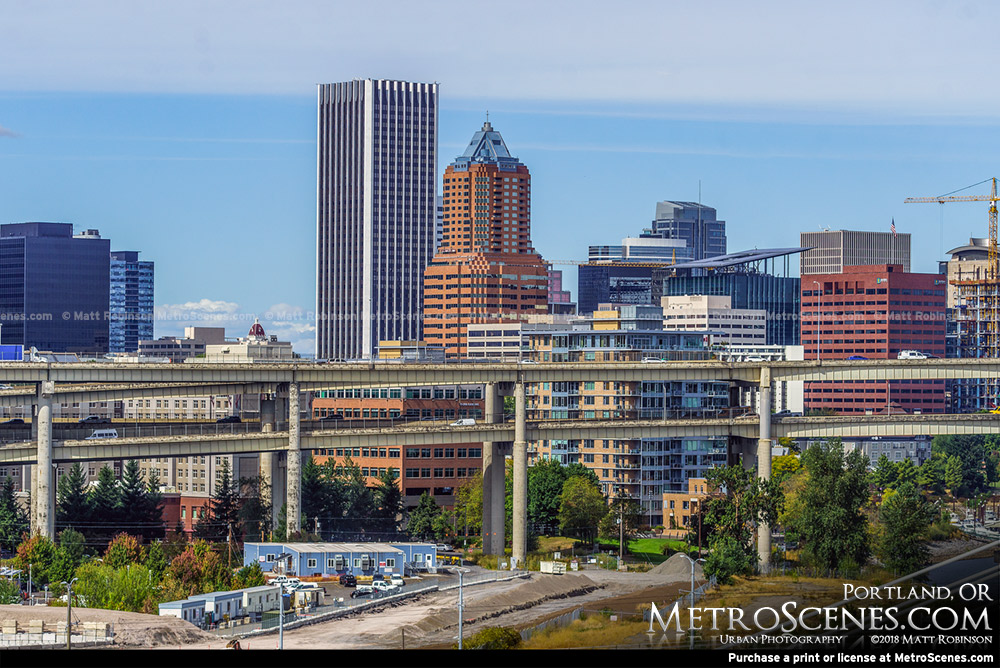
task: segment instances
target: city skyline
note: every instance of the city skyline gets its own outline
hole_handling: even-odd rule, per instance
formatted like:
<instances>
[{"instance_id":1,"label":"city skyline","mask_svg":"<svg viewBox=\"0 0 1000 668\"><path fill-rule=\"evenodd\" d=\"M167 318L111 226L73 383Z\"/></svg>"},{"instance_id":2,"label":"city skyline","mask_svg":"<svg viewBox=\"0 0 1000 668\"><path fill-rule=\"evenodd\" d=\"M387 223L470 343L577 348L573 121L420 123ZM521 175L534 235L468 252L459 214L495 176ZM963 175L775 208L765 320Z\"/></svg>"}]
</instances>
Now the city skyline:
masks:
<instances>
[{"instance_id":1,"label":"city skyline","mask_svg":"<svg viewBox=\"0 0 1000 668\"><path fill-rule=\"evenodd\" d=\"M888 231L890 221L913 238L913 271L932 272L947 249L986 234L986 206L903 207L904 197L939 194L981 181L995 172L991 147L1000 136L994 93L977 84L983 74L969 64L995 62L993 40L976 38L996 8L980 6L953 14L925 6L905 12L905 30L896 25L902 12L866 12L865 26L851 24L861 5L825 10L771 2L760 12L789 15L768 29L770 47L736 29L749 10L732 4L726 12L634 5L613 20L582 12L569 18L557 8L533 9L533 26L514 25L510 17L494 17L524 49L484 76L484 66L504 49L491 43L460 67L450 48L409 38L390 50L349 37L335 46L314 39L335 13L309 3L277 22L264 5L249 3L239 28L222 37L210 28L225 17L206 10L187 28L194 6L180 3L174 13L154 9L135 26L156 20L147 56L97 22L112 24L110 5L96 4L70 21L30 9L7 17L17 36L0 44L0 91L0 222L71 221L77 229L98 228L121 247L139 250L157 260L157 336L179 333L184 325L223 324L240 334L258 314L268 330L310 354L313 340L315 212L315 82L380 76L442 83L438 151L457 155L487 113L532 172L533 245L546 260L584 260L588 247L650 224L657 201L700 199L728 222L729 250L793 246L798 233L821 228ZM653 38L665 18L678 25L670 40L699 57L662 55ZM391 36L420 23L402 4L383 24ZM847 29L856 48L844 49L805 25ZM434 30L457 30L476 18L442 11ZM365 21L369 10L343 7L336 17L346 27ZM946 80L932 84L917 73L930 56ZM726 38L711 50L697 47L699 30ZM85 50L64 25L98 37ZM281 49L264 68L259 40ZM580 45L599 34L603 48L582 54ZM575 270L564 268L566 286L577 295ZM303 34L298 42L288 36L293 27ZM72 63L66 53L88 54Z\"/></svg>"}]
</instances>

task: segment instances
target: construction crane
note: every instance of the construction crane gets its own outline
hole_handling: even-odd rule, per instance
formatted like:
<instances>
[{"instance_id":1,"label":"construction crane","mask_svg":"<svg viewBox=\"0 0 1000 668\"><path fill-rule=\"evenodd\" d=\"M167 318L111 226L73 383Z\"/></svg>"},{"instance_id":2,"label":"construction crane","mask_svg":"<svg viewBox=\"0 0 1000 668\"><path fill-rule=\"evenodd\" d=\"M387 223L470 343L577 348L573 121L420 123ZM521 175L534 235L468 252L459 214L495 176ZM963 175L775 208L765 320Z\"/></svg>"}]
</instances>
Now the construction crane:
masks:
<instances>
[{"instance_id":1,"label":"construction crane","mask_svg":"<svg viewBox=\"0 0 1000 668\"><path fill-rule=\"evenodd\" d=\"M904 203L940 203L986 201L990 203L989 212L989 234L986 272L982 279L968 280L955 280L950 282L957 287L966 311L960 320L965 326L959 333L961 346L965 349L970 345L976 348L976 357L1000 358L1000 332L998 328L998 316L1000 312L1000 259L998 255L998 208L997 179L995 177L941 196L905 198ZM954 195L954 193L980 185L992 181L991 195ZM997 408L1000 385L995 379L987 383L989 397L993 408ZM984 331L986 335L986 347L982 346L979 337ZM980 315L984 310L987 315L984 323ZM970 332L969 327L975 328Z\"/></svg>"}]
</instances>

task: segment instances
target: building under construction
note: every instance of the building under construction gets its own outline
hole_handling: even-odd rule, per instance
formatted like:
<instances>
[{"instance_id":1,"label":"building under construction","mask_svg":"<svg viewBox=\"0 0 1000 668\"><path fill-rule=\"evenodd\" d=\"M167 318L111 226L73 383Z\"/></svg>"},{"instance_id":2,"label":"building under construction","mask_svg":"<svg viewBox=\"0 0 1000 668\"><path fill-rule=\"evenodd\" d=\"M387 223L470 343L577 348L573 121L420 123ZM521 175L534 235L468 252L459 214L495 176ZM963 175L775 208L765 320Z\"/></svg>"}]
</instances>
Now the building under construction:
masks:
<instances>
[{"instance_id":1,"label":"building under construction","mask_svg":"<svg viewBox=\"0 0 1000 668\"><path fill-rule=\"evenodd\" d=\"M1000 358L1000 338L998 330L998 308L1000 304L1000 263L997 252L997 180L993 177L990 196L943 196L931 198L908 198L907 202L943 203L952 202L989 201L989 235L987 239L970 239L970 244L949 251L951 258L946 265L949 284L947 305L949 312L948 351L950 356L965 358ZM952 381L950 407L953 412L973 412L997 407L1000 387L996 379L962 379Z\"/></svg>"}]
</instances>

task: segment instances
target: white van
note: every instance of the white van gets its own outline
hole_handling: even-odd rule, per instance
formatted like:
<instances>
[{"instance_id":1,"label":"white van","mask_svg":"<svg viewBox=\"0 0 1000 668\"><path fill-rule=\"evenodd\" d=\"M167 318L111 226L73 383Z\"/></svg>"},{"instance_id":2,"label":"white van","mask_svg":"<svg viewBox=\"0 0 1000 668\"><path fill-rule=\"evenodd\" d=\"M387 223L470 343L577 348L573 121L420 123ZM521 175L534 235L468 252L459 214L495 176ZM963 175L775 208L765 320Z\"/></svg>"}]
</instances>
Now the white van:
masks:
<instances>
[{"instance_id":1,"label":"white van","mask_svg":"<svg viewBox=\"0 0 1000 668\"><path fill-rule=\"evenodd\" d=\"M101 439L118 438L119 436L116 429L99 429L93 431L91 435L85 438L84 440L92 440Z\"/></svg>"},{"instance_id":2,"label":"white van","mask_svg":"<svg viewBox=\"0 0 1000 668\"><path fill-rule=\"evenodd\" d=\"M898 355L897 359L928 359L929 356L925 353L919 351L913 350L902 350Z\"/></svg>"},{"instance_id":3,"label":"white van","mask_svg":"<svg viewBox=\"0 0 1000 668\"><path fill-rule=\"evenodd\" d=\"M473 418L461 418L451 423L450 426L472 426L476 425L476 420Z\"/></svg>"}]
</instances>

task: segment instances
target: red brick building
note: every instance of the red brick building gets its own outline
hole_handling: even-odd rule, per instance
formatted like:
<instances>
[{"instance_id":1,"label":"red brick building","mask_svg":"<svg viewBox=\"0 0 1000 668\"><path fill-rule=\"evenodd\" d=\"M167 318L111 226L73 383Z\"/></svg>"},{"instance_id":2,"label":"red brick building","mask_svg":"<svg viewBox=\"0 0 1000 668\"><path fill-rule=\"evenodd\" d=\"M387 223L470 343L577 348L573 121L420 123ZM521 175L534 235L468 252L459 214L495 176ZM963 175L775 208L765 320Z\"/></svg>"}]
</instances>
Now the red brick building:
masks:
<instances>
[{"instance_id":1,"label":"red brick building","mask_svg":"<svg viewBox=\"0 0 1000 668\"><path fill-rule=\"evenodd\" d=\"M474 136L467 150L446 169L443 181L443 240L438 252L424 271L424 311L423 336L426 343L443 345L448 358L466 356L467 324L516 321L529 314L543 314L548 312L548 268L533 248L530 239L530 176L527 167L511 156L500 134L487 122Z\"/></svg>"},{"instance_id":2,"label":"red brick building","mask_svg":"<svg viewBox=\"0 0 1000 668\"><path fill-rule=\"evenodd\" d=\"M904 273L901 265L873 265L869 266L846 266L840 274L805 274L801 276L801 339L806 359L847 359L853 357L872 359L896 359L901 351L914 350L938 357L945 356L945 307L946 277L936 274ZM874 381L805 383L805 404L807 409L831 409L841 414L887 413L891 402L892 412L944 413L946 404L944 381L913 381L886 382Z\"/></svg>"},{"instance_id":3,"label":"red brick building","mask_svg":"<svg viewBox=\"0 0 1000 668\"><path fill-rule=\"evenodd\" d=\"M439 444L430 448L380 447L339 448L313 451L314 457L319 464L333 458L338 464L348 457L359 466L369 485L374 485L377 478L391 468L398 472L405 505L415 506L424 491L430 493L441 506L452 506L454 489L482 467L482 443ZM451 421L463 418L481 419L483 415L483 389L481 385L450 385L401 388L358 388L321 391L313 401L313 417L318 419L333 414L341 415L345 420L386 419Z\"/></svg>"}]
</instances>

